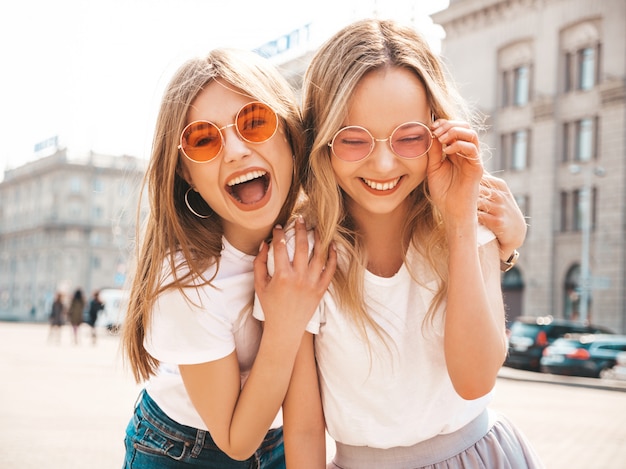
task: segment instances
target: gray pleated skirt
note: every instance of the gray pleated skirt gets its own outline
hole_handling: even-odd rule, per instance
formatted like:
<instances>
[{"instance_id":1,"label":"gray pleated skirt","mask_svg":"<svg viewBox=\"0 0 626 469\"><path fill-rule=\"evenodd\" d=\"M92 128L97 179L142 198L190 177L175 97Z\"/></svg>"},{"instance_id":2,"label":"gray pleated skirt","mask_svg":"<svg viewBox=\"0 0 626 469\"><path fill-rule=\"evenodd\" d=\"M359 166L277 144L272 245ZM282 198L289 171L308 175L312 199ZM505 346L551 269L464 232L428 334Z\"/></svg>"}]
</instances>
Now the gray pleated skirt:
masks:
<instances>
[{"instance_id":1,"label":"gray pleated skirt","mask_svg":"<svg viewBox=\"0 0 626 469\"><path fill-rule=\"evenodd\" d=\"M327 465L327 469L497 469L542 469L544 466L522 433L517 429L504 417L491 410L485 410L480 416L461 429L451 434L440 435L409 447L396 447L387 449L353 446L337 443L337 450L333 461Z\"/></svg>"}]
</instances>

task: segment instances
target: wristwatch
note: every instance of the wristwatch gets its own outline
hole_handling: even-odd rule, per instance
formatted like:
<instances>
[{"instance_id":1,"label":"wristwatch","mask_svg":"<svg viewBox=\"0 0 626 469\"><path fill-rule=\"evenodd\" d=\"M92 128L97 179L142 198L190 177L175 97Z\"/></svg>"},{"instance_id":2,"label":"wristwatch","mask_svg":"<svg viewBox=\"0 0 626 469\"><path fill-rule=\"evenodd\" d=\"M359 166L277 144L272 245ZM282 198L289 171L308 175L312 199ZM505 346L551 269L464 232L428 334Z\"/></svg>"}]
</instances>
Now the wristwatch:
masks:
<instances>
[{"instance_id":1,"label":"wristwatch","mask_svg":"<svg viewBox=\"0 0 626 469\"><path fill-rule=\"evenodd\" d=\"M515 265L518 260L520 253L516 250L514 250L510 257L505 261L501 260L500 261L500 267L502 272L506 272L512 269Z\"/></svg>"}]
</instances>

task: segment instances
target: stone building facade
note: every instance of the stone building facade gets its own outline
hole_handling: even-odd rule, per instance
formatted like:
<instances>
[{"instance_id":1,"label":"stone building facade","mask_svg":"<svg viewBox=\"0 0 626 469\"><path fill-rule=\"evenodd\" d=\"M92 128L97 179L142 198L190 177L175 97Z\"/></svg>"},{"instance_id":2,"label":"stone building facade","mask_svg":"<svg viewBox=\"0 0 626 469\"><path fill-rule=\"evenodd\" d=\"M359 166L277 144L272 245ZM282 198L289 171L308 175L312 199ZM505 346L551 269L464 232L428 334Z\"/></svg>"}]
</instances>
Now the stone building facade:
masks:
<instances>
[{"instance_id":1,"label":"stone building facade","mask_svg":"<svg viewBox=\"0 0 626 469\"><path fill-rule=\"evenodd\" d=\"M520 315L583 318L626 334L626 2L619 0L451 0L448 8L431 16L446 32L441 54L463 95L486 116L486 132L480 136L486 148L486 166L491 172L506 179L528 219L529 231L517 266L502 278L510 320ZM8 172L0 186L0 312L8 309L25 314L34 303L39 311L56 290L81 286L87 291L117 284L124 278L135 214L137 178L143 171L140 159L88 155L82 163L70 162L62 150L53 156ZM320 43L317 25L312 23L289 34L288 49L270 57L297 89L314 50Z\"/></svg>"},{"instance_id":2,"label":"stone building facade","mask_svg":"<svg viewBox=\"0 0 626 469\"><path fill-rule=\"evenodd\" d=\"M488 169L507 180L528 219L529 229L517 268L503 278L511 315L552 315L556 317L577 317L608 326L619 332L626 332L626 5L622 0L451 0L449 7L433 16L434 22L442 25L446 32L442 54L463 95L487 116L488 130L482 139L489 150Z\"/></svg>"},{"instance_id":3,"label":"stone building facade","mask_svg":"<svg viewBox=\"0 0 626 469\"><path fill-rule=\"evenodd\" d=\"M486 148L486 168L507 181L528 219L529 229L518 266L504 276L503 281L509 321L520 315L574 318L592 321L626 334L626 3L621 0L451 0L448 8L432 15L433 21L445 30L441 54L464 97L485 115L486 131L480 136ZM300 50L276 55L272 59L297 88L315 47L320 44L297 44ZM307 30L315 32L317 25L311 24ZM398 18L406 23L410 15Z\"/></svg>"},{"instance_id":4,"label":"stone building facade","mask_svg":"<svg viewBox=\"0 0 626 469\"><path fill-rule=\"evenodd\" d=\"M67 149L58 149L54 154L5 172L4 180L0 184L0 312L2 316L23 319L31 318L40 320L46 318L55 292L61 291L68 302L75 289L81 288L88 299L95 289L122 286L125 280L136 223L138 193L147 162L134 157L91 154L68 157Z\"/></svg>"}]
</instances>

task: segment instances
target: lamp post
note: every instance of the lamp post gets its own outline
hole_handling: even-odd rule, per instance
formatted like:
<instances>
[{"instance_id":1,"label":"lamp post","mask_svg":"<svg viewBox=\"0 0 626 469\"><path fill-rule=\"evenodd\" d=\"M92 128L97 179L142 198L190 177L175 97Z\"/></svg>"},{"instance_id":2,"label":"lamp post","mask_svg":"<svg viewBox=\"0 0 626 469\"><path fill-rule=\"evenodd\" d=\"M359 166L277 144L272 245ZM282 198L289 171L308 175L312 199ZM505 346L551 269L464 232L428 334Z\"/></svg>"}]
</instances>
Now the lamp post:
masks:
<instances>
[{"instance_id":1,"label":"lamp post","mask_svg":"<svg viewBox=\"0 0 626 469\"><path fill-rule=\"evenodd\" d=\"M581 220L581 236L582 234L581 249L579 310L580 320L587 323L589 301L592 284L592 278L590 270L590 238L592 226L592 209L591 205L592 185L592 176L604 177L605 171L601 166L592 167L591 165L586 165L582 167L579 165L570 165L570 173L577 174L584 172L584 185L580 192L580 201L579 201Z\"/></svg>"}]
</instances>

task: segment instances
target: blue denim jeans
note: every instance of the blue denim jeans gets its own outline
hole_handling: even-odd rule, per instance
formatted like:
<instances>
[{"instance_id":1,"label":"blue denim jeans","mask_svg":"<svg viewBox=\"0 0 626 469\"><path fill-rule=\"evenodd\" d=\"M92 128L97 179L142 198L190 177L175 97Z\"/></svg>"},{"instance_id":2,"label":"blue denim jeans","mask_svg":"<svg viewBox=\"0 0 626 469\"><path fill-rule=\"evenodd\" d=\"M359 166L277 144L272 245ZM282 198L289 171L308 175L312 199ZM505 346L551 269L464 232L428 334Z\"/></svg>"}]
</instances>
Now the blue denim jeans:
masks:
<instances>
[{"instance_id":1,"label":"blue denim jeans","mask_svg":"<svg viewBox=\"0 0 626 469\"><path fill-rule=\"evenodd\" d=\"M218 448L208 432L179 424L168 417L149 396L146 391L142 392L133 416L127 427L125 441L126 453L123 469L172 469L195 468L220 469L285 469L282 428L274 429L269 431L260 447L254 455L245 461L234 460Z\"/></svg>"}]
</instances>

